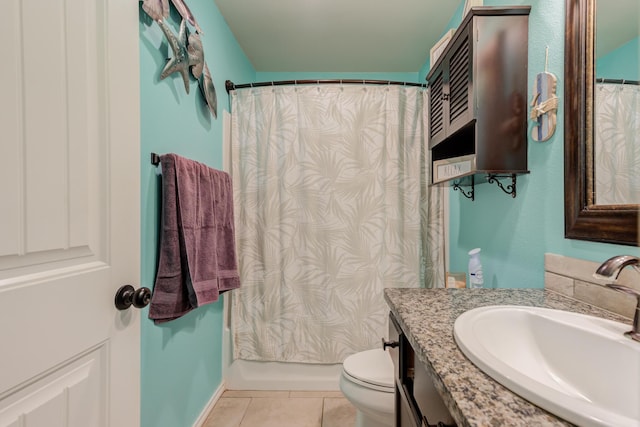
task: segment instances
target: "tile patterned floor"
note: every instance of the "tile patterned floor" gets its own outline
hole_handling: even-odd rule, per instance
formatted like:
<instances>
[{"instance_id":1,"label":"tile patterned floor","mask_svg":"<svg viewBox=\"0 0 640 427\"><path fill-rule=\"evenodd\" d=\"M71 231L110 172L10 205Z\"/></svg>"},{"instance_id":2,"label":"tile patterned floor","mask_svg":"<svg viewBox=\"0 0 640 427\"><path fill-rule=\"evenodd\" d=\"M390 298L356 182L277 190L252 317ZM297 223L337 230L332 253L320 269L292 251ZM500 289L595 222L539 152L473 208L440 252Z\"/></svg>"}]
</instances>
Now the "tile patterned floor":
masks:
<instances>
[{"instance_id":1,"label":"tile patterned floor","mask_svg":"<svg viewBox=\"0 0 640 427\"><path fill-rule=\"evenodd\" d=\"M204 427L349 427L355 424L356 413L355 409L339 391L241 391L226 390L216 404L205 422Z\"/></svg>"}]
</instances>

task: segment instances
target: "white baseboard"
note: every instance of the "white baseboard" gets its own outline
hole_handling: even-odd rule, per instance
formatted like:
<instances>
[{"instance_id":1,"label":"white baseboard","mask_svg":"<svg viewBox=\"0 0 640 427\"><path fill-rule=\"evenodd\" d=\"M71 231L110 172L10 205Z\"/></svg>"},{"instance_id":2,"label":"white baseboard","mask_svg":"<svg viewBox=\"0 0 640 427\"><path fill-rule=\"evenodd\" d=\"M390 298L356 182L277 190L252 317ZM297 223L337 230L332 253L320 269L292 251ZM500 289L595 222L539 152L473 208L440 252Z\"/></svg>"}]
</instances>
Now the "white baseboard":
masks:
<instances>
[{"instance_id":1,"label":"white baseboard","mask_svg":"<svg viewBox=\"0 0 640 427\"><path fill-rule=\"evenodd\" d=\"M224 380L223 380L220 385L215 391L207 404L203 409L200 415L197 419L193 425L193 427L202 427L206 421L208 416L219 399L222 395L226 388Z\"/></svg>"}]
</instances>

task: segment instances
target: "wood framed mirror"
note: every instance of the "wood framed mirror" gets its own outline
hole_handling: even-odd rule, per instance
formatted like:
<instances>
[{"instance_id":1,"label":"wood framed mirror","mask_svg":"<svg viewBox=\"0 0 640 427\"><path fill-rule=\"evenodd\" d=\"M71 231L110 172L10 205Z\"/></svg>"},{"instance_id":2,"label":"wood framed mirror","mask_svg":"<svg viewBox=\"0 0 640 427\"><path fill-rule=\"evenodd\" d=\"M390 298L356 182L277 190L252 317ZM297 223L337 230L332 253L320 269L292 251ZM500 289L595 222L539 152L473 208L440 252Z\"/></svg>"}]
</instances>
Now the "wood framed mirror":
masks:
<instances>
[{"instance_id":1,"label":"wood framed mirror","mask_svg":"<svg viewBox=\"0 0 640 427\"><path fill-rule=\"evenodd\" d=\"M639 210L637 204L598 204L595 194L594 136L595 37L596 0L566 0L566 9L564 97L565 157L565 238L638 246L639 242L638 229L638 216Z\"/></svg>"}]
</instances>

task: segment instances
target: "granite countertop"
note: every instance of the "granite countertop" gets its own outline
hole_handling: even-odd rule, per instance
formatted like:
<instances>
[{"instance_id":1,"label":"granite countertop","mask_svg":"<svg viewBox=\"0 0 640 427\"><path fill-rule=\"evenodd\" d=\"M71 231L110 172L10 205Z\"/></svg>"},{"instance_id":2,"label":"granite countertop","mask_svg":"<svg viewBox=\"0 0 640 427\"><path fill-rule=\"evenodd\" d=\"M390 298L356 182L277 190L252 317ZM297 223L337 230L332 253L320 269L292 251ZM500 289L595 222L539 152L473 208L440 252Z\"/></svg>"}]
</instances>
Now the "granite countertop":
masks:
<instances>
[{"instance_id":1,"label":"granite countertop","mask_svg":"<svg viewBox=\"0 0 640 427\"><path fill-rule=\"evenodd\" d=\"M385 299L418 357L432 377L451 414L459 426L567 426L571 424L551 414L513 393L478 369L458 348L453 335L454 320L465 311L481 306L498 305L519 305L552 308L587 314L628 323L628 319L544 289L385 289Z\"/></svg>"}]
</instances>

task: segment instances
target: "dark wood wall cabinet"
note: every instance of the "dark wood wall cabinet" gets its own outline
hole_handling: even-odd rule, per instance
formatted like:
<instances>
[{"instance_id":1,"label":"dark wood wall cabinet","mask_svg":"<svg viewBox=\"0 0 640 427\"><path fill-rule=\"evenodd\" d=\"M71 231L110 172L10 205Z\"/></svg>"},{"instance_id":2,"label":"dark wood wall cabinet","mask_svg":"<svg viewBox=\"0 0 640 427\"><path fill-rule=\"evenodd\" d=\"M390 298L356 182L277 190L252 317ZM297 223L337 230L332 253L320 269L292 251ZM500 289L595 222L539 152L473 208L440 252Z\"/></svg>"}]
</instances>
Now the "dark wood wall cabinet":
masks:
<instances>
[{"instance_id":1,"label":"dark wood wall cabinet","mask_svg":"<svg viewBox=\"0 0 640 427\"><path fill-rule=\"evenodd\" d=\"M456 425L438 392L435 388L432 380L425 367L416 359L414 351L394 316L390 312L389 319L389 338L392 345L387 344L394 366L396 427L451 427Z\"/></svg>"},{"instance_id":2,"label":"dark wood wall cabinet","mask_svg":"<svg viewBox=\"0 0 640 427\"><path fill-rule=\"evenodd\" d=\"M527 173L527 92L528 24L529 6L508 7L477 7L471 9L436 62L427 77L429 89L429 122L428 131L432 165L431 184L450 182L455 186L477 183L485 181L492 182L504 177L511 178L512 189L497 182L505 192L515 197L515 175Z\"/></svg>"}]
</instances>

